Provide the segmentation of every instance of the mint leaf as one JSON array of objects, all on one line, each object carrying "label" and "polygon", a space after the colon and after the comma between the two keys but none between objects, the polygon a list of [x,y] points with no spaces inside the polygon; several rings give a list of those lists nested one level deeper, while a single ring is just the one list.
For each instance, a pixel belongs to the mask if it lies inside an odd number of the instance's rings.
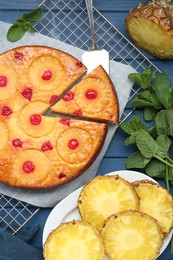
[{"label": "mint leaf", "polygon": [[164,106],[162,104],[157,97],[156,94],[152,93],[148,90],[146,90],[142,92],[137,95],[134,99],[131,104],[133,106],[142,106],[151,107],[151,106],[155,108],[156,109],[160,109]]},{"label": "mint leaf", "polygon": [[40,7],[30,13],[25,14],[20,18],[17,19],[14,23],[9,29],[7,33],[7,39],[12,42],[16,41],[22,38],[26,31],[35,32],[35,30],[31,23],[29,22],[35,22],[39,20],[42,14],[42,11]]},{"label": "mint leaf", "polygon": [[150,88],[150,84],[152,77],[153,73],[151,71],[150,73],[150,68],[148,68],[144,70],[143,73],[139,74],[141,73],[133,73],[129,74],[128,78],[132,80],[144,89]]},{"label": "mint leaf", "polygon": [[164,73],[160,73],[154,78],[153,87],[154,90],[158,99],[159,99],[162,104],[163,104],[164,108],[168,109],[173,107],[173,90],[171,89],[168,76]]},{"label": "mint leaf", "polygon": [[147,159],[138,151],[133,153],[127,158],[125,165],[127,169],[129,169],[136,168],[141,169],[145,168],[148,163],[149,163],[150,159]]},{"label": "mint leaf", "polygon": [[24,29],[26,28],[22,25],[15,24],[13,25],[12,25],[8,31],[7,35],[7,39],[12,42],[14,42],[22,38],[25,33],[27,29]]},{"label": "mint leaf", "polygon": [[161,134],[163,135],[159,135],[156,140],[157,144],[159,145],[159,149],[158,149],[157,153],[160,157],[165,158],[168,156],[168,152],[170,148],[171,144],[171,140],[169,138],[166,134]]},{"label": "mint leaf", "polygon": [[139,130],[136,137],[136,143],[138,148],[141,153],[145,158],[150,159],[154,157],[156,155],[159,148],[159,146],[155,140],[150,136],[148,132],[144,130]]},{"label": "mint leaf", "polygon": [[154,120],[155,116],[156,117],[158,110],[152,107],[145,107],[144,110],[144,118],[146,121],[150,121]]},{"label": "mint leaf", "polygon": [[155,159],[152,159],[146,166],[145,171],[146,169],[146,172],[150,177],[155,178],[165,178],[166,167],[165,164],[164,164],[161,162]]},{"label": "mint leaf", "polygon": [[166,109],[168,110],[163,110],[158,113],[155,119],[155,122],[157,130],[158,135],[162,134],[166,134],[170,136],[173,136],[173,109],[168,109],[170,110]]},{"label": "mint leaf", "polygon": [[23,17],[26,21],[32,22],[36,22],[41,18],[42,14],[42,10],[40,7],[35,10],[29,13],[24,14]]},{"label": "mint leaf", "polygon": [[124,122],[121,126],[122,129],[128,134],[135,134],[133,133],[141,129],[147,129],[147,127],[146,126],[142,124],[142,115],[138,115],[140,116],[133,116],[129,122]]}]

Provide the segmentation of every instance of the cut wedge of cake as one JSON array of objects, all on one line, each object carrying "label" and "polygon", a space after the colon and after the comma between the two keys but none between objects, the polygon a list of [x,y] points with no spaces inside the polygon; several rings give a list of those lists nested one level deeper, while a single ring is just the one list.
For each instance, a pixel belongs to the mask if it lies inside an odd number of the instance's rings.
[{"label": "cut wedge of cake", "polygon": [[51,107],[52,111],[64,114],[67,114],[75,116],[79,116],[92,119],[110,122],[118,122],[119,118],[119,106],[117,97],[115,89],[108,75],[102,67],[101,65],[94,70],[88,74],[76,85],[68,92],[64,95],[62,99],[55,104],[55,105]]},{"label": "cut wedge of cake", "polygon": [[104,260],[104,248],[101,236],[97,230],[86,222],[78,221],[73,221],[62,224],[53,231],[49,235],[44,246],[44,260],[51,260],[55,259],[64,260],[70,259],[71,260]]}]

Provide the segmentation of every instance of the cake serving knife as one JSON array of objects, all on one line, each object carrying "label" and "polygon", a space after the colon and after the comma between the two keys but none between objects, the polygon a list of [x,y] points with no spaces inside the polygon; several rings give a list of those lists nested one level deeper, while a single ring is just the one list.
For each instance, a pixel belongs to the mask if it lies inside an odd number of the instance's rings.
[{"label": "cake serving knife", "polygon": [[85,0],[87,9],[90,27],[91,35],[91,40],[92,42],[89,50],[84,52],[82,56],[82,60],[83,64],[87,67],[88,71],[88,73],[98,66],[101,65],[109,75],[109,54],[106,50],[99,47],[96,41],[96,38],[94,28],[93,6],[93,4],[92,0]]}]

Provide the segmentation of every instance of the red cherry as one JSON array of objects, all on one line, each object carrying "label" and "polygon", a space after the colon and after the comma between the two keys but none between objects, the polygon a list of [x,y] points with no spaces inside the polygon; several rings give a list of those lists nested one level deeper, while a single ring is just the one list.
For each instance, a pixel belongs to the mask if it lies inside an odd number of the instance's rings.
[{"label": "red cherry", "polygon": [[65,101],[69,101],[73,100],[74,96],[74,93],[70,91],[66,93],[62,99]]},{"label": "red cherry", "polygon": [[66,125],[70,126],[70,124],[71,120],[68,118],[61,118],[60,121],[60,123]]},{"label": "red cherry", "polygon": [[42,79],[46,81],[50,80],[52,76],[52,72],[48,70],[49,71],[44,71],[42,77]]},{"label": "red cherry", "polygon": [[2,109],[1,115],[4,116],[8,116],[13,113],[12,112],[12,111],[10,107],[6,106],[5,105]]},{"label": "red cherry", "polygon": [[64,173],[60,173],[59,176],[60,179],[64,178],[66,175]]},{"label": "red cherry", "polygon": [[7,83],[7,77],[2,75],[0,77],[0,87],[6,87]]},{"label": "red cherry", "polygon": [[53,101],[57,101],[55,100],[59,97],[56,95],[52,95],[49,102],[51,104],[55,102]]},{"label": "red cherry", "polygon": [[23,54],[22,53],[16,52],[14,55],[15,58],[19,60],[22,60],[23,58]]},{"label": "red cherry", "polygon": [[29,173],[33,172],[35,169],[35,165],[30,161],[26,161],[23,165],[23,167],[22,168],[24,172],[28,174]]},{"label": "red cherry", "polygon": [[22,95],[27,99],[30,101],[31,101],[32,95],[32,89],[31,88],[27,88],[23,90]]},{"label": "red cherry", "polygon": [[68,147],[73,150],[77,148],[79,146],[79,142],[75,139],[71,139],[68,143]]},{"label": "red cherry", "polygon": [[89,99],[96,99],[97,95],[98,94],[96,90],[92,89],[88,89],[85,94],[86,98]]},{"label": "red cherry", "polygon": [[39,125],[41,122],[41,115],[37,114],[35,114],[30,117],[30,121],[32,125]]},{"label": "red cherry", "polygon": [[76,64],[78,67],[82,67],[83,65],[81,61],[77,61]]},{"label": "red cherry", "polygon": [[54,149],[53,148],[52,144],[48,141],[48,142],[43,143],[41,147],[41,150],[44,152],[50,150]]},{"label": "red cherry", "polygon": [[20,139],[14,139],[12,142],[13,146],[17,148],[18,147],[22,148],[22,143]]},{"label": "red cherry", "polygon": [[82,111],[79,109],[80,110],[76,110],[72,113],[77,116],[81,116],[82,115]]}]

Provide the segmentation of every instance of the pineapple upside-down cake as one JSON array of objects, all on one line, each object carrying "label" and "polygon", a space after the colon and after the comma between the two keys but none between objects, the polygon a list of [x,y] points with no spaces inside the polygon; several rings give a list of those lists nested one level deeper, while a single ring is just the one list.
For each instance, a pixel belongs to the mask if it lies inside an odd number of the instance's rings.
[{"label": "pineapple upside-down cake", "polygon": [[[75,178],[85,171],[95,159],[100,151],[105,139],[107,131],[107,124],[104,122],[117,122],[119,113],[117,97],[109,77],[101,66],[95,69],[96,70],[83,78],[75,90],[69,91],[70,86],[86,72],[86,68],[82,63],[72,56],[64,52],[53,48],[42,46],[22,46],[17,48],[10,50],[0,55],[0,182],[5,183],[12,186],[26,188],[49,188],[59,186]],[[69,117],[57,117],[53,118],[44,116],[44,112],[62,95],[65,96],[58,102],[60,103],[66,99],[67,105],[74,97],[74,111],[70,110],[68,113],[65,108],[60,111],[61,113],[83,117],[91,118],[91,121],[85,120],[73,119]]]}]

